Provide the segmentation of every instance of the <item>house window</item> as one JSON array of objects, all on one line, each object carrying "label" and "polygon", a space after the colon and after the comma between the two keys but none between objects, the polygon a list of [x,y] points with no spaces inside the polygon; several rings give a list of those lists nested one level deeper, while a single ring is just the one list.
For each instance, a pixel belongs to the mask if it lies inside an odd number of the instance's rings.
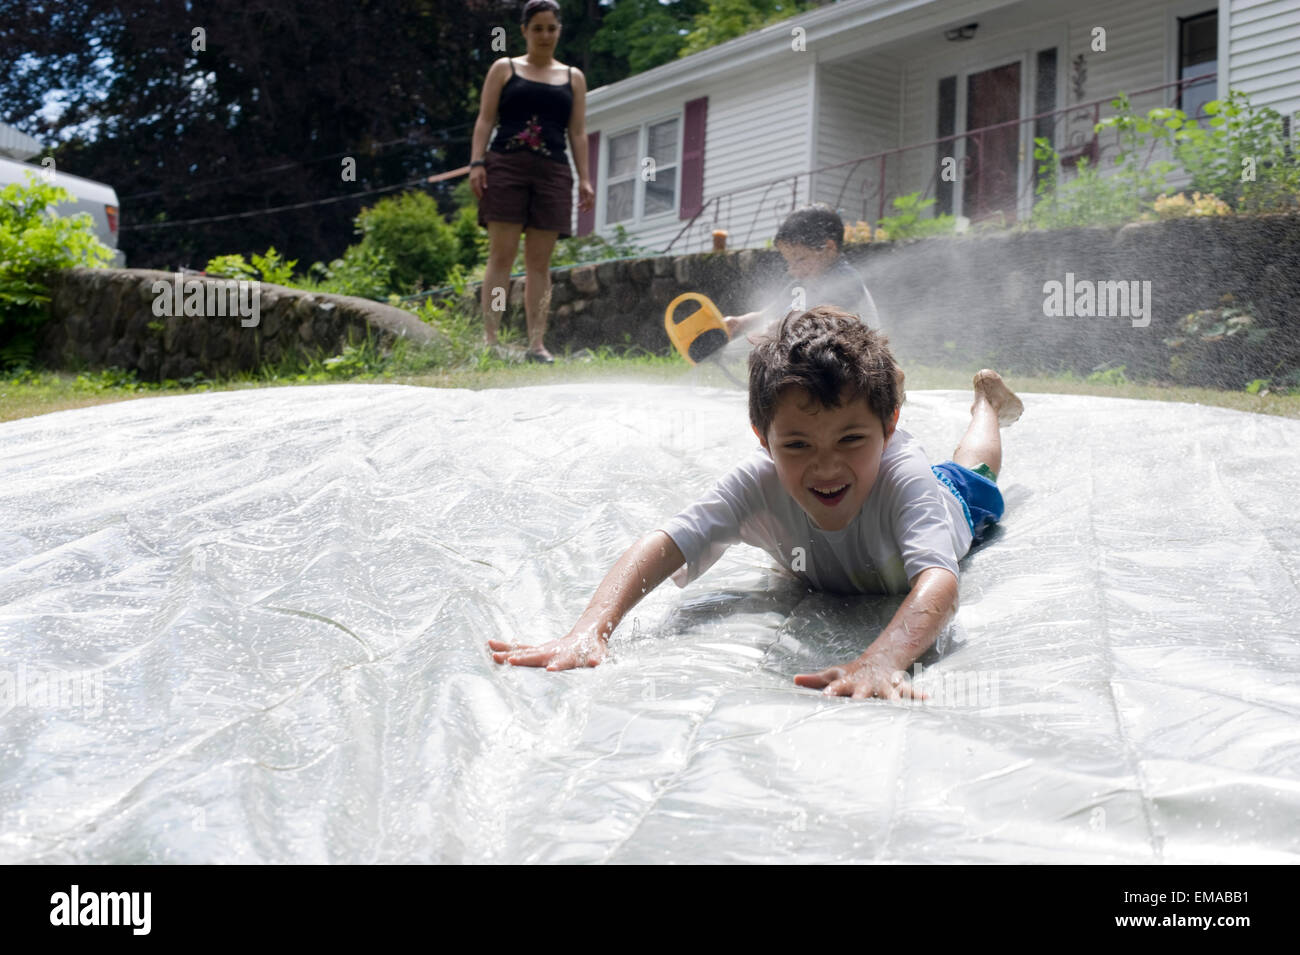
[{"label": "house window", "polygon": [[647,131],[648,143],[647,153],[654,161],[655,181],[646,183],[644,215],[648,216],[671,211],[676,207],[677,193],[679,144],[678,121],[674,119],[649,126]]},{"label": "house window", "polygon": [[[1181,82],[1217,72],[1217,50],[1218,28],[1217,10],[1178,19],[1179,48],[1178,53],[1178,78]],[[1216,97],[1217,83],[1208,79],[1187,84],[1180,89],[1179,106],[1190,118],[1204,118],[1203,105]]]},{"label": "house window", "polygon": [[[605,223],[610,224],[640,220],[676,210],[679,196],[679,170],[681,150],[680,120],[675,118],[658,121],[610,137],[606,170]],[[642,170],[653,169],[653,181]],[[642,161],[644,156],[653,160],[653,166]]]},{"label": "house window", "polygon": [[609,139],[606,208],[606,220],[609,224],[633,220],[635,215],[637,157],[640,131],[632,131]]}]

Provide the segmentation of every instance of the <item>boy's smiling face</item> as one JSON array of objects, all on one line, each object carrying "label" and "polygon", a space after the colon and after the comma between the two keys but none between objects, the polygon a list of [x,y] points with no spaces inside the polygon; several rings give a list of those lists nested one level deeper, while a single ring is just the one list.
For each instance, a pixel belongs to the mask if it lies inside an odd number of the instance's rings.
[{"label": "boy's smiling face", "polygon": [[788,273],[795,279],[813,278],[824,273],[839,256],[839,251],[833,239],[826,239],[821,249],[782,241],[775,243],[775,247],[785,260]]},{"label": "boy's smiling face", "polygon": [[767,438],[760,435],[760,441],[774,461],[781,484],[821,530],[842,530],[856,517],[874,486],[885,446],[897,426],[897,409],[886,427],[863,399],[843,404],[837,408],[824,408],[814,402],[805,390],[791,387],[782,391]]}]

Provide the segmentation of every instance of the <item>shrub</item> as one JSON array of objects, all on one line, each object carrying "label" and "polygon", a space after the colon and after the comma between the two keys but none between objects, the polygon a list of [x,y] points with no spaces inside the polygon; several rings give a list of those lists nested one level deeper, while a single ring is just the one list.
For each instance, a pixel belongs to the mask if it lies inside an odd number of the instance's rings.
[{"label": "shrub", "polygon": [[1137,165],[1135,145],[1129,152],[1120,153],[1121,169],[1110,176],[1103,176],[1100,167],[1089,164],[1086,158],[1080,158],[1075,178],[1061,181],[1060,158],[1048,140],[1036,137],[1034,154],[1039,163],[1038,198],[1028,222],[1033,228],[1050,229],[1093,226],[1118,226],[1140,218],[1144,212],[1147,197],[1163,190],[1165,179],[1174,166],[1170,162],[1160,161],[1144,168]]},{"label": "shrub", "polygon": [[328,266],[319,262],[313,264],[310,271],[317,279],[316,286],[319,291],[360,297],[384,301],[390,292],[389,279],[394,266],[381,250],[363,243],[348,247],[341,258],[333,260]]},{"label": "shrub", "polygon": [[[557,241],[550,265],[554,268],[597,262],[609,259],[644,256],[652,253],[634,244],[623,225],[616,225],[612,241],[596,233],[583,236],[573,236]],[[520,273],[524,270],[523,253],[523,242],[513,270]]]},{"label": "shrub", "polygon": [[76,266],[103,267],[114,259],[113,252],[97,239],[91,217],[84,213],[70,217],[59,216],[50,211],[53,206],[73,198],[65,189],[43,182],[36,174],[29,174],[27,185],[13,183],[0,190],[0,367],[26,367],[35,354],[37,328],[48,318],[49,280],[53,270]]},{"label": "shrub", "polygon": [[1151,110],[1146,123],[1153,138],[1170,143],[1176,157],[1191,178],[1190,189],[1215,194],[1235,210],[1251,212],[1288,211],[1300,203],[1300,159],[1288,145],[1282,116],[1268,107],[1252,108],[1246,95],[1233,89],[1226,100],[1208,102],[1204,109],[1209,118],[1204,126],[1177,110]]},{"label": "shrub", "polygon": [[[1040,161],[1037,199],[1030,225],[1041,228],[1096,225],[1113,226],[1155,215],[1161,219],[1178,215],[1219,215],[1231,210],[1251,212],[1286,211],[1300,205],[1300,160],[1287,144],[1281,115],[1268,108],[1252,109],[1245,95],[1232,90],[1226,100],[1206,103],[1206,126],[1177,109],[1160,107],[1138,116],[1124,93],[1111,102],[1118,112],[1095,125],[1095,132],[1115,131],[1121,147],[1113,174],[1105,176],[1081,159],[1077,177],[1061,182],[1059,157],[1046,139],[1036,139],[1035,158]],[[1203,198],[1182,209],[1182,200],[1164,198],[1166,177],[1180,168],[1191,179],[1189,189]],[[1159,147],[1174,159],[1143,163],[1141,157],[1150,155]]]},{"label": "shrub", "polygon": [[247,280],[254,280],[281,285],[289,285],[292,281],[292,268],[297,264],[297,260],[284,261],[272,245],[264,255],[253,254],[251,266],[241,254],[218,256],[209,260],[204,270],[208,275]]},{"label": "shrub", "polygon": [[956,219],[953,215],[947,214],[924,218],[922,213],[936,202],[935,198],[921,199],[920,191],[893,199],[892,206],[897,211],[895,215],[882,218],[878,224],[876,239],[899,240],[953,234],[956,230]]},{"label": "shrub", "polygon": [[252,266],[247,262],[242,254],[231,254],[212,257],[205,265],[204,272],[211,276],[251,280],[257,277],[256,272]]},{"label": "shrub", "polygon": [[456,231],[441,215],[434,200],[425,192],[414,191],[382,200],[374,206],[362,210],[355,221],[369,260],[376,261],[375,254],[380,255],[391,265],[385,277],[386,291],[408,294],[427,288],[439,287],[458,260],[459,250]]},{"label": "shrub", "polygon": [[1156,217],[1162,219],[1189,217],[1231,215],[1231,210],[1227,204],[1215,196],[1195,192],[1190,200],[1185,193],[1179,193],[1172,196],[1159,195],[1153,203],[1153,210]]},{"label": "shrub", "polygon": [[488,248],[487,232],[479,226],[477,220],[477,209],[473,206],[464,206],[457,212],[453,225],[453,231],[457,245],[456,264],[466,270],[471,270],[486,260]]}]

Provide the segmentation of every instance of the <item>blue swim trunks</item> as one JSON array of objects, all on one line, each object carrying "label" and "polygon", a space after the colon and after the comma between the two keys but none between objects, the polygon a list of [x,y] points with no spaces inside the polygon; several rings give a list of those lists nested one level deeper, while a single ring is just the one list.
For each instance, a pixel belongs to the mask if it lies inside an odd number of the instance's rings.
[{"label": "blue swim trunks", "polygon": [[[1005,505],[999,490],[992,480],[952,461],[948,461],[938,465],[932,465],[932,470],[940,482],[953,492],[960,502],[972,534],[973,542],[979,542],[990,526],[1000,520],[1003,515]],[[988,470],[986,466],[981,466],[981,470]]]}]

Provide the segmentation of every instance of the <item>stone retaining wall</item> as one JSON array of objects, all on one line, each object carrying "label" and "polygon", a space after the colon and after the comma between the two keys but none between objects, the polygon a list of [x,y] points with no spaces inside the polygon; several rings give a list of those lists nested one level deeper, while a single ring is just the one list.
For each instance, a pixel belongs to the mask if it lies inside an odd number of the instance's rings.
[{"label": "stone retaining wall", "polygon": [[[1274,329],[1267,346],[1243,355],[1239,341],[1184,346],[1183,379],[1238,388],[1242,376],[1266,375],[1278,365],[1300,368],[1300,216],[1185,219],[1053,232],[995,233],[845,247],[845,258],[861,272],[879,310],[882,325],[899,357],[934,364],[987,364],[1013,372],[1089,371],[1123,365],[1128,375],[1178,377],[1166,339],[1177,336],[1179,320],[1191,311],[1215,307],[1225,294],[1256,307],[1263,326]],[[546,340],[551,350],[632,343],[661,354],[670,351],[663,325],[665,307],[676,295],[689,290],[708,294],[726,314],[738,314],[765,304],[786,279],[783,261],[774,250],[737,251],[627,260],[553,270],[551,313]],[[1067,283],[1068,277],[1087,282],[1137,281],[1151,283],[1150,323],[1140,327],[1127,317],[1045,316],[1045,282]],[[506,325],[523,329],[523,277],[511,281]],[[477,309],[477,288],[462,304]]]},{"label": "stone retaining wall", "polygon": [[[1129,376],[1155,376],[1228,387],[1300,367],[1300,216],[1171,220],[1117,228],[993,234],[845,247],[846,259],[863,274],[898,357],[928,364],[990,365],[1011,373],[1073,371],[1082,374],[1123,365]],[[260,324],[245,328],[238,318],[158,317],[153,311],[155,281],[174,282],[174,275],[150,270],[75,270],[59,273],[40,357],[49,363],[136,368],[145,378],[181,378],[199,369],[213,376],[248,369],[291,352],[332,354],[369,332],[385,345],[403,336],[421,344],[435,340],[436,332],[404,310],[367,300],[261,285]],[[699,291],[711,297],[726,314],[739,314],[767,303],[785,280],[784,264],[775,250],[736,251],[624,260],[552,270],[551,311],[546,343],[554,351],[634,344],[663,355],[671,350],[663,326],[665,307],[681,291]],[[1126,318],[1044,315],[1045,283],[1077,281],[1150,283],[1150,322]],[[1217,306],[1224,295],[1255,308],[1268,335],[1247,348],[1244,336],[1171,348],[1165,342],[1179,334],[1179,320],[1191,311]],[[505,325],[523,329],[523,277],[511,279]],[[460,305],[478,312],[478,289],[472,286]]]},{"label": "stone retaining wall", "polygon": [[176,297],[177,274],[141,269],[70,269],[57,272],[52,280],[51,319],[42,329],[37,358],[50,366],[118,367],[136,370],[144,380],[180,379],[199,371],[215,378],[258,368],[263,363],[275,363],[290,354],[304,357],[337,355],[347,343],[370,338],[385,348],[401,337],[423,345],[436,340],[434,330],[407,311],[361,298],[308,292],[265,283],[255,283],[257,295],[256,321],[238,308],[253,304],[253,288],[245,287],[242,301],[207,294],[228,291],[229,280],[197,275],[181,276],[180,281],[202,285],[202,314],[185,315],[186,285]]}]

